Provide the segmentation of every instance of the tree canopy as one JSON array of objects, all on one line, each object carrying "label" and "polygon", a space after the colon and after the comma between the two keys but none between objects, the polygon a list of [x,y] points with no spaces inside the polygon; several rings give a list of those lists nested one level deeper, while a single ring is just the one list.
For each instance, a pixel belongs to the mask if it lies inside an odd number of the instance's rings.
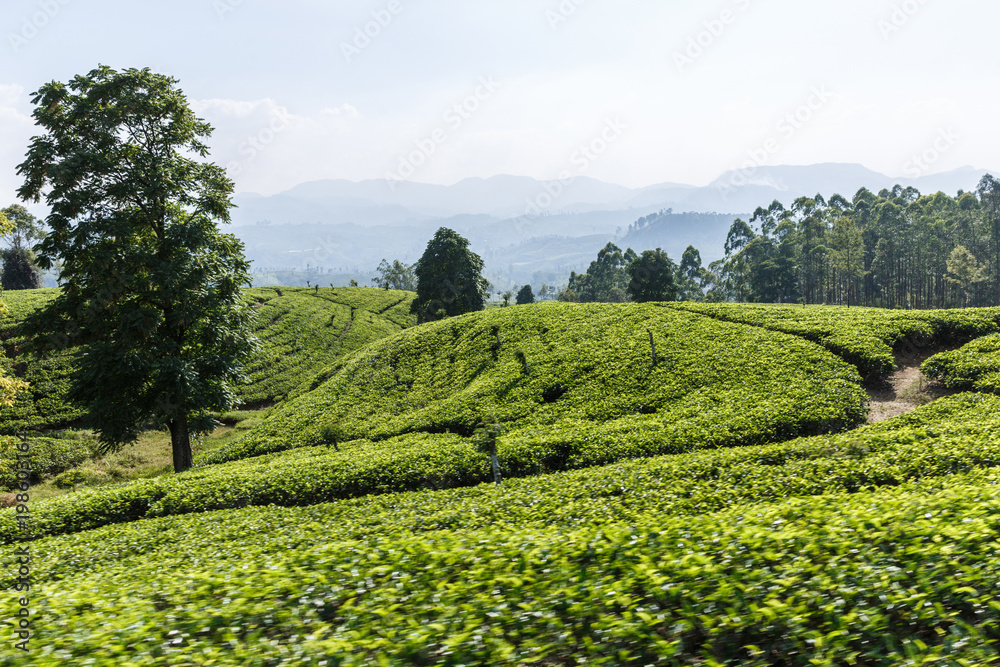
[{"label": "tree canopy", "polygon": [[416,291],[416,278],[413,266],[408,266],[402,263],[398,260],[394,260],[391,264],[384,258],[376,270],[377,275],[373,282],[376,287],[387,289],[410,291]]},{"label": "tree canopy", "polygon": [[490,284],[482,275],[483,259],[469,249],[469,241],[454,231],[442,226],[429,242],[415,269],[417,281],[417,296],[411,307],[421,323],[483,309],[490,291]]},{"label": "tree canopy", "polygon": [[953,197],[940,193],[925,196],[912,187],[897,186],[874,193],[862,187],[850,200],[840,195],[800,197],[787,210],[779,201],[757,209],[749,221],[735,220],[726,239],[726,258],[715,266],[715,297],[741,301],[818,303],[903,308],[938,308],[1000,305],[1000,182],[986,174],[975,192],[961,192]]},{"label": "tree canopy", "polygon": [[627,293],[632,300],[638,302],[661,301],[676,301],[678,291],[675,282],[677,267],[661,248],[654,250],[647,250],[629,264],[628,269],[630,279],[627,289]]},{"label": "tree canopy", "polygon": [[228,222],[233,185],[222,168],[206,161],[211,127],[193,114],[175,79],[143,69],[115,70],[102,66],[67,83],[46,83],[33,95],[34,119],[44,133],[32,139],[26,158],[17,170],[26,179],[17,194],[25,201],[45,200],[51,211],[46,220],[50,232],[37,246],[40,265],[48,270],[60,260],[59,275],[63,288],[56,300],[29,318],[24,327],[37,353],[79,346],[85,347],[68,396],[87,409],[88,419],[108,451],[134,439],[148,423],[170,428],[175,471],[192,466],[190,433],[212,429],[210,411],[231,409],[235,404],[234,384],[242,380],[241,363],[252,350],[251,312],[241,299],[242,286],[250,282],[240,240],[219,232],[217,222]]},{"label": "tree canopy", "polygon": [[516,296],[516,305],[523,305],[530,304],[535,302],[535,297],[531,285],[523,285],[518,292]]}]

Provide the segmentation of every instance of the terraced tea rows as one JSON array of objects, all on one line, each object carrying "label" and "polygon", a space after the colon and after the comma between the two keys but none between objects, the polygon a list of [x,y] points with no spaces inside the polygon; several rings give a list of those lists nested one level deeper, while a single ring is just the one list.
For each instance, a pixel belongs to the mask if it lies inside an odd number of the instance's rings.
[{"label": "terraced tea rows", "polygon": [[[526,665],[806,665],[995,664],[1000,643],[1000,504],[995,493],[1000,481],[1000,397],[975,392],[945,398],[894,419],[852,430],[866,415],[860,375],[830,349],[877,373],[894,349],[954,344],[996,329],[998,310],[919,314],[801,309],[700,305],[539,305],[478,313],[395,333],[345,357],[332,351],[333,335],[346,342],[361,311],[406,324],[405,302],[359,304],[319,304],[327,289],[256,293],[260,311],[272,313],[267,349],[281,350],[255,368],[260,403],[288,396],[259,427],[189,472],[33,502],[33,553],[34,665]],[[942,378],[977,381],[990,375],[991,336],[937,360]],[[0,585],[12,585],[16,511],[0,510]],[[492,478],[479,425],[495,428],[504,485],[480,484]],[[22,665],[24,656],[3,645],[0,665]],[[317,331],[320,339],[294,350],[306,331]]]},{"label": "terraced tea rows", "polygon": [[467,437],[484,421],[501,426],[500,447],[509,451],[518,471],[525,466],[539,471],[593,465],[619,459],[702,447],[763,442],[848,428],[863,422],[865,399],[856,370],[811,343],[782,334],[715,321],[705,317],[647,305],[538,304],[462,316],[410,330],[379,342],[345,360],[339,371],[322,386],[280,407],[250,435],[208,455],[207,464],[327,442],[381,441],[414,433],[456,433]]},{"label": "terraced tea rows", "polygon": [[958,349],[940,353],[926,360],[921,367],[921,371],[928,377],[939,381],[947,388],[960,391],[978,391],[1000,394],[1000,334],[992,334],[975,340]]},{"label": "terraced tea rows", "polygon": [[[248,291],[247,298],[257,305],[256,333],[262,342],[261,351],[246,369],[252,383],[238,389],[239,398],[251,406],[270,404],[309,387],[329,372],[340,356],[414,324],[416,319],[408,313],[412,293],[368,288],[327,288],[318,289],[298,288],[258,288]],[[17,325],[26,315],[56,297],[57,289],[10,291],[4,297],[10,312],[0,317],[0,335],[7,355],[0,360],[9,372],[16,369],[32,386],[11,408],[0,407],[0,433],[12,434],[24,431],[62,428],[73,423],[82,416],[81,410],[65,402],[75,352],[63,352],[41,361],[20,354]]]},{"label": "terraced tea rows", "polygon": [[923,349],[946,346],[957,346],[989,333],[1000,331],[1000,308],[983,308],[929,311],[910,311],[834,306],[800,306],[767,304],[695,303],[671,304],[667,307],[701,313],[724,321],[737,322],[793,334],[820,344],[857,367],[864,377],[887,376],[894,368],[894,349],[904,347]]},{"label": "terraced tea rows", "polygon": [[[45,643],[34,665],[91,658],[98,664],[154,665],[195,658],[194,664],[425,664],[520,664],[529,660],[607,664],[688,664],[692,658],[752,665],[861,664],[894,665],[906,660],[949,659],[955,664],[991,664],[1000,635],[998,594],[1000,505],[995,493],[1000,473],[982,467],[986,459],[957,461],[972,445],[989,449],[999,405],[996,398],[967,395],[855,433],[768,446],[664,458],[513,482],[508,486],[373,497],[301,509],[259,508],[152,520],[36,542]],[[849,495],[794,498],[837,489],[837,469],[873,475],[907,463],[920,448],[947,463],[935,476],[970,469],[967,475],[926,478],[915,484],[891,473],[882,483],[893,487]],[[687,502],[684,469],[689,463],[696,481]],[[927,467],[914,461],[911,469],[919,479]]]}]

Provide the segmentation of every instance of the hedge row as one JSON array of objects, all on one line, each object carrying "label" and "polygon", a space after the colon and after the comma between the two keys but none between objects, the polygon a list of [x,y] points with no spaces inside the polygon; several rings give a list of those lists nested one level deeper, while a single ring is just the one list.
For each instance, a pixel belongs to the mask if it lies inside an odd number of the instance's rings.
[{"label": "hedge row", "polygon": [[[526,664],[663,665],[809,665],[996,664],[1000,629],[1000,500],[995,492],[1000,475],[995,471],[852,495],[831,495],[736,507],[714,515],[668,516],[657,510],[635,513],[628,521],[575,526],[505,525],[411,533],[407,528],[366,531],[363,519],[353,527],[273,508],[189,517],[156,523],[158,530],[129,536],[130,526],[101,531],[106,540],[90,546],[125,559],[63,581],[40,577],[33,598],[32,664],[155,665],[521,665]],[[7,641],[0,648],[0,665],[23,665],[24,657]],[[129,557],[142,540],[160,541],[142,558]]]},{"label": "hedge row", "polygon": [[[246,297],[258,309],[256,332],[263,345],[246,369],[252,383],[236,390],[239,399],[250,405],[268,404],[309,389],[330,374],[341,356],[414,324],[416,318],[408,312],[413,293],[369,288],[325,288],[317,290],[305,288],[256,288],[247,291]],[[19,397],[13,406],[0,408],[0,433],[10,435],[23,432],[61,428],[75,424],[83,415],[83,410],[65,401],[77,352],[66,351],[41,361],[19,352],[23,340],[17,326],[31,312],[44,306],[58,295],[58,288],[6,292],[4,296],[9,312],[0,315],[0,339],[4,348],[0,363],[5,373],[21,375],[30,385],[30,389]]]},{"label": "hedge row", "polygon": [[984,308],[920,311],[909,311],[837,306],[798,306],[769,304],[693,303],[678,303],[668,307],[704,314],[725,321],[742,323],[791,334],[816,342],[855,365],[866,378],[889,375],[895,367],[894,351],[906,348],[921,349],[960,345],[986,334],[1000,331],[1000,308]]},{"label": "hedge row", "polygon": [[570,453],[590,463],[671,451],[663,445],[687,438],[697,446],[753,443],[850,428],[864,421],[867,401],[855,369],[813,344],[795,337],[650,305],[548,303],[474,313],[412,329],[382,340],[345,359],[335,376],[318,388],[282,405],[248,435],[208,454],[202,463],[220,463],[303,446],[362,439],[378,441],[418,432],[472,434],[481,423],[499,423],[504,431],[500,442],[539,454],[541,466],[576,465]]},{"label": "hedge row", "polygon": [[964,391],[979,391],[1000,394],[1000,334],[992,334],[975,340],[958,349],[940,353],[926,360],[921,367],[921,371],[928,377],[939,381],[949,389]]},{"label": "hedge row", "polygon": [[[712,511],[737,503],[840,491],[856,491],[996,466],[1000,460],[1000,443],[993,437],[1000,425],[1000,397],[970,394],[942,400],[900,418],[847,433],[802,439],[775,445],[714,450],[636,461],[613,467],[602,467],[506,483],[500,509],[476,508],[476,500],[489,490],[454,489],[441,503],[447,509],[443,526],[450,526],[451,517],[469,515],[487,521],[554,521],[563,511],[580,512],[578,505],[594,509],[594,522],[606,521],[604,503],[621,504],[624,509],[613,518],[626,521],[631,506],[668,513]],[[473,486],[491,479],[488,458],[470,443],[456,435],[423,435],[382,443],[354,442],[338,453],[325,447],[305,448],[119,486],[88,489],[32,505],[34,532],[39,535],[58,535],[141,519],[271,504],[286,506],[311,505],[333,500],[424,489],[450,489]],[[520,451],[501,448],[498,454],[504,474],[530,474],[532,462],[519,459]],[[9,543],[20,538],[13,509],[0,510],[0,541]],[[417,524],[438,528],[432,507],[421,505],[410,512]],[[397,507],[401,501],[395,495],[387,501]],[[379,513],[369,507],[363,513],[373,516]]]}]

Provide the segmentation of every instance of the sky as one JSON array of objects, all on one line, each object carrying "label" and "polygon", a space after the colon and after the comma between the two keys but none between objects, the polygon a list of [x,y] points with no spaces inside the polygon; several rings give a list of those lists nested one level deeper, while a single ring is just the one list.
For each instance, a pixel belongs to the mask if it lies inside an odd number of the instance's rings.
[{"label": "sky", "polygon": [[510,174],[546,179],[583,175],[634,188],[668,181],[704,186],[731,168],[849,161],[892,176],[916,176],[963,167],[1000,167],[1000,134],[994,130],[1000,103],[1000,44],[993,33],[1000,22],[1000,3],[983,0],[654,0],[281,0],[4,0],[0,37],[0,203],[13,203],[21,178],[15,173],[33,133],[31,93],[48,80],[66,81],[101,64],[118,69],[146,67],[177,78],[196,113],[214,126],[211,160],[226,167],[239,192],[276,193],[303,182],[329,178],[406,180],[449,185],[465,178]]}]

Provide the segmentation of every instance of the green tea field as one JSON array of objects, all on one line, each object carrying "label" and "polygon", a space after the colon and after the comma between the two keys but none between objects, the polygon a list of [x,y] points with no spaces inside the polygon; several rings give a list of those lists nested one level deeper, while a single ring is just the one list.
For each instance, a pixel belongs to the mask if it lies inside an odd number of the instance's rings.
[{"label": "green tea field", "polygon": [[[0,665],[257,665],[512,665],[687,665],[696,666],[983,665],[1000,663],[1000,395],[1000,309],[893,311],[857,308],[685,303],[627,304],[542,303],[485,310],[417,326],[409,311],[411,293],[361,288],[257,288],[246,294],[256,308],[260,350],[250,369],[236,428],[197,451],[193,470],[91,485],[83,482],[64,492],[0,511],[0,586],[29,600],[32,649],[29,656],[0,644]],[[1,414],[3,460],[12,462],[19,432],[30,431],[36,482],[69,472],[93,455],[75,409],[58,400],[74,363],[69,354],[41,363],[18,356],[17,319],[51,295],[44,290],[5,296],[12,308],[0,325],[9,367],[32,383],[31,394]],[[923,398],[898,416],[869,424],[869,413],[903,358],[913,361]],[[489,446],[494,446],[502,482],[494,485]],[[0,485],[12,488],[11,468],[0,465]]]}]

